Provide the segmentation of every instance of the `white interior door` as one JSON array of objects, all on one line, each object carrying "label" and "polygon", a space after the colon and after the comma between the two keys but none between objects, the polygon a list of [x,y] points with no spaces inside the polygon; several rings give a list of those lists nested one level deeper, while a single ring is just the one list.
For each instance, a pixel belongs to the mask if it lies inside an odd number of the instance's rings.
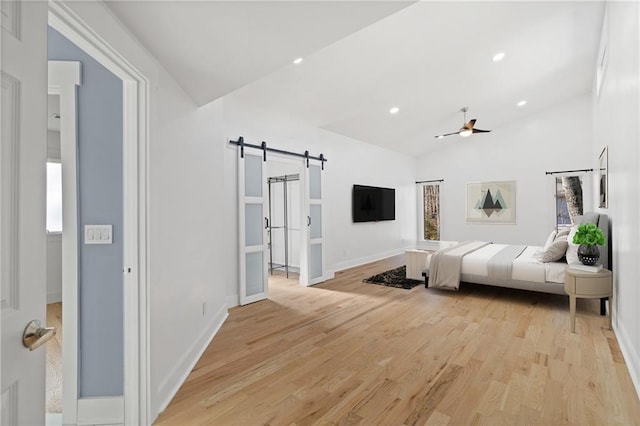
[{"label": "white interior door", "polygon": [[308,204],[307,229],[307,267],[306,272],[308,275],[307,284],[310,285],[324,281],[324,258],[323,235],[323,217],[322,194],[322,173],[321,166],[310,164],[308,168],[305,168],[307,191],[306,189]]},{"label": "white interior door", "polygon": [[47,124],[47,54],[46,50],[47,2],[17,1],[2,1],[1,70],[2,91],[1,95],[0,204],[0,263],[2,332],[1,339],[1,425],[13,425],[17,424],[36,425],[45,424],[45,351],[43,347],[30,352],[22,343],[23,330],[31,320],[39,320],[44,327],[46,323],[46,293],[45,176]]},{"label": "white interior door", "polygon": [[268,221],[267,179],[266,166],[261,151],[257,154],[248,152],[239,146],[238,150],[239,214],[239,245],[240,283],[239,296],[241,306],[268,298],[268,241],[267,237]]}]

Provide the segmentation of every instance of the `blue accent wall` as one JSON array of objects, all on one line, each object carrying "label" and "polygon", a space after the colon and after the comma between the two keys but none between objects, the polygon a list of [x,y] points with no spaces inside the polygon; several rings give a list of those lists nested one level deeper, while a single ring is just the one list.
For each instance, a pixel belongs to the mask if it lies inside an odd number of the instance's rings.
[{"label": "blue accent wall", "polygon": [[[79,61],[81,65],[81,83],[77,95],[78,158],[79,288],[79,323],[78,327],[79,347],[78,385],[80,397],[123,396],[124,348],[123,305],[123,138],[122,81],[54,29],[48,28],[48,60],[62,60]],[[88,224],[113,224],[113,245],[85,245],[83,228]]]}]

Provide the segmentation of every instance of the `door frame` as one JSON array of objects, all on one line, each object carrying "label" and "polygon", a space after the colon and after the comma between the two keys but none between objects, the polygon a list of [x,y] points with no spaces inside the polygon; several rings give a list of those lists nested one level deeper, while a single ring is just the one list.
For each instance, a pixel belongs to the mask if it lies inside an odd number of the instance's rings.
[{"label": "door frame", "polygon": [[77,171],[75,166],[77,162],[77,122],[76,86],[80,86],[80,63],[73,61],[48,61],[48,95],[60,95],[59,105],[60,111],[60,161],[63,166],[63,187],[62,191],[63,204],[62,261],[62,308],[63,346],[62,352],[63,386],[63,418],[65,423],[75,423],[78,404],[78,349],[78,253],[77,222]]},{"label": "door frame", "polygon": [[123,235],[124,261],[123,279],[124,311],[124,382],[123,399],[122,412],[114,413],[114,398],[104,398],[105,405],[100,406],[96,398],[87,399],[86,411],[78,416],[82,422],[111,423],[119,417],[123,424],[148,424],[151,418],[149,393],[150,389],[148,281],[148,241],[146,212],[148,207],[147,188],[147,169],[149,137],[148,126],[149,80],[85,23],[62,2],[49,1],[48,24],[74,43],[120,79],[123,83],[123,164],[124,176],[123,199],[124,209],[123,213],[124,225]]}]

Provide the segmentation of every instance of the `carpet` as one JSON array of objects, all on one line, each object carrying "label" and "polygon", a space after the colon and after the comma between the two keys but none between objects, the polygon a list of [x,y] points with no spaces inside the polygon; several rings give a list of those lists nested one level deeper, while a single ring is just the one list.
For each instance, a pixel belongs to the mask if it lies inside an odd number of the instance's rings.
[{"label": "carpet", "polygon": [[398,288],[411,289],[416,286],[424,283],[424,281],[411,279],[406,278],[406,266],[401,266],[401,267],[390,270],[384,272],[370,277],[363,280],[362,282]]}]

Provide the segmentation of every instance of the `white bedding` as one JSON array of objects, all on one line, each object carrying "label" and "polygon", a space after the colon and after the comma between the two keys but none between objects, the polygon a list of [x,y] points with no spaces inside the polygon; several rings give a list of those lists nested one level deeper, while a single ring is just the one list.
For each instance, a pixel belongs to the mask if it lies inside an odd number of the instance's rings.
[{"label": "white bedding", "polygon": [[[512,268],[512,279],[515,280],[544,283],[545,282],[564,283],[564,270],[566,266],[566,262],[557,262],[543,263],[537,260],[533,255],[542,247],[534,246],[528,246],[519,257],[514,260]],[[508,245],[503,244],[490,244],[464,256],[462,261],[461,274],[474,275],[488,277],[488,260]],[[430,262],[430,255],[427,261],[427,266]]]}]

